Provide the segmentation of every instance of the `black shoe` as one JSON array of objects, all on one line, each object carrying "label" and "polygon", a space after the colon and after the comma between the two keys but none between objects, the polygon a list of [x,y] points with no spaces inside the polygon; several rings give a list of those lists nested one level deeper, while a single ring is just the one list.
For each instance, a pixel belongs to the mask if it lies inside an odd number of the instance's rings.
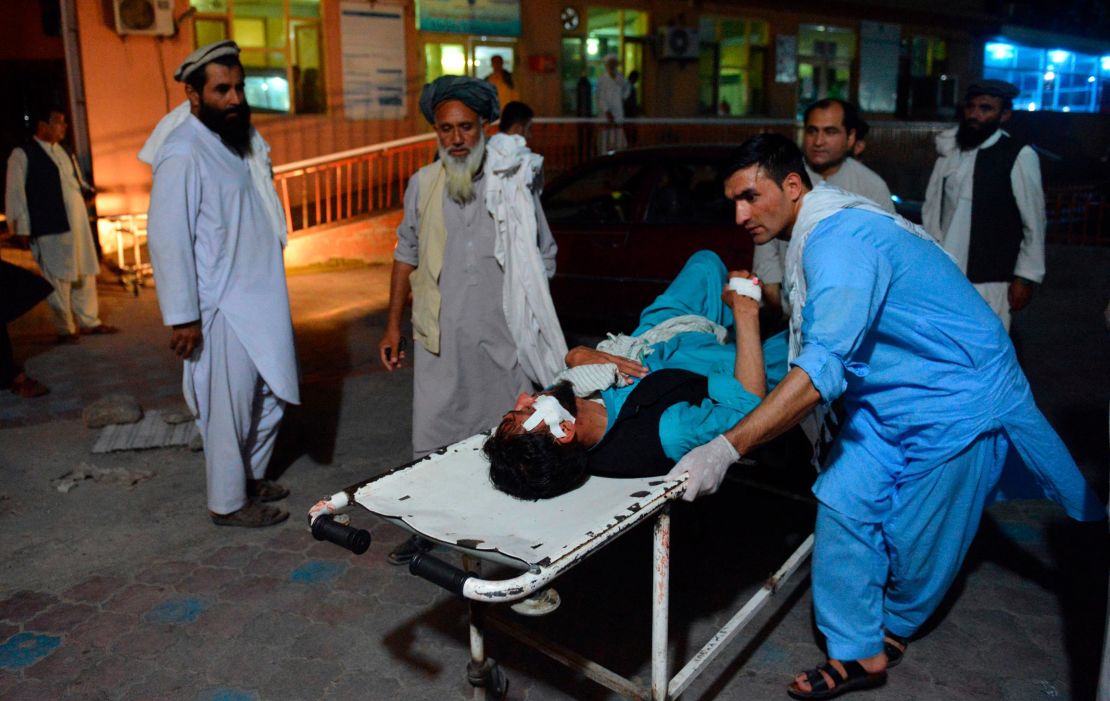
[{"label": "black shoe", "polygon": [[399,566],[408,564],[416,554],[430,551],[433,547],[433,543],[419,536],[414,535],[395,548],[390,553],[387,558],[388,564]]}]

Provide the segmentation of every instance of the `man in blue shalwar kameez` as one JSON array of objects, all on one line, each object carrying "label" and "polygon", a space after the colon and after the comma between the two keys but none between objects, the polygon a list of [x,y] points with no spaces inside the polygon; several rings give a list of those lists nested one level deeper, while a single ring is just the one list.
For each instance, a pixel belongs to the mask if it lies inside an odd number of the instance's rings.
[{"label": "man in blue shalwar kameez", "polygon": [[686,500],[715,491],[729,465],[745,453],[786,430],[819,405],[842,399],[847,417],[813,490],[819,502],[812,576],[817,625],[827,640],[829,662],[796,678],[787,691],[796,698],[824,698],[885,683],[887,668],[900,661],[907,641],[933,613],[957,573],[977,529],[983,509],[1006,470],[1028,470],[1042,491],[1078,520],[1103,519],[1105,509],[1089,489],[1060,439],[1039,411],[1001,323],[943,250],[921,228],[828,185],[812,189],[797,146],[779,135],[759,135],[739,147],[725,184],[726,195],[736,203],[736,220],[760,245],[780,236],[790,239],[786,283],[795,306],[791,320],[790,371],[780,385],[732,429],[687,454],[672,471],[673,478],[688,473]]}]

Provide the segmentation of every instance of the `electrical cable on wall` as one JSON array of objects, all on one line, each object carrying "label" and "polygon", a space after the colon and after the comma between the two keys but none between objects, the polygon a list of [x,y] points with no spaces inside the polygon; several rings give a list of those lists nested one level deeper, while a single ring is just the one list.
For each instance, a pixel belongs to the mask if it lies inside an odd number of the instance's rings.
[{"label": "electrical cable on wall", "polygon": [[165,103],[165,111],[169,112],[171,108],[170,104],[171,100],[170,93],[165,66],[163,50],[164,48],[164,37],[158,36],[156,39],[156,52],[158,60],[159,72],[163,87]]}]

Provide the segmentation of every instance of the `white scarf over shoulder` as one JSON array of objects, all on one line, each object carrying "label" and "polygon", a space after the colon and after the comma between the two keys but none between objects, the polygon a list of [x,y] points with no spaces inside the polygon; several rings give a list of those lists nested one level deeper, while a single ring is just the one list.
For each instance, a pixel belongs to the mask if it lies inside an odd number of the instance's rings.
[{"label": "white scarf over shoulder", "polygon": [[504,272],[503,305],[508,327],[516,345],[518,359],[528,378],[546,388],[552,384],[558,371],[563,368],[567,348],[552,301],[543,259],[537,244],[538,230],[533,191],[542,170],[543,158],[528,149],[522,136],[498,133],[489,139],[486,148],[486,172],[489,177],[485,196],[487,208],[495,220],[496,232],[494,255]]},{"label": "white scarf over shoulder", "polygon": [[[265,206],[265,210],[275,234],[284,248],[287,243],[287,230],[284,210],[273,184],[273,176],[269,145],[252,126],[251,131],[251,152],[247,160],[253,185]],[[190,101],[186,100],[162,118],[151,133],[138,155],[139,160],[152,166],[158,150],[169,135],[188,118],[191,113]]]},{"label": "white scarf over shoulder", "polygon": [[831,185],[820,184],[806,194],[794,225],[785,260],[785,283],[792,306],[788,358],[792,360],[800,354],[802,346],[802,313],[806,303],[807,286],[802,261],[807,239],[820,222],[844,209],[860,209],[875,213],[891,219],[899,226],[913,235],[928,241],[943,250],[932,236],[922,227],[907,220],[902,216],[883,210],[867,198],[847,192]]}]

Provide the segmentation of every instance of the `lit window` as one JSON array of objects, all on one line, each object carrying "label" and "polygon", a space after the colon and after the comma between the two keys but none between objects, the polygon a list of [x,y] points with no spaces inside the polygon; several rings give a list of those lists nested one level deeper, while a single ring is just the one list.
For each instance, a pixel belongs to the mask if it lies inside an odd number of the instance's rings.
[{"label": "lit window", "polygon": [[[635,78],[633,91],[626,103],[626,116],[639,116],[642,101],[645,46],[649,46],[649,13],[639,10],[605,7],[588,7],[584,30],[568,30],[562,39],[561,64],[562,99],[564,113],[591,116],[595,111],[592,102],[596,95],[596,81],[605,71],[603,59],[611,54],[617,57],[619,71],[628,79]],[[589,84],[591,98],[587,100],[583,79]]]},{"label": "lit window", "polygon": [[766,21],[731,17],[702,15],[699,24],[699,108],[702,113],[730,116],[764,113],[764,67],[767,63],[769,29]]},{"label": "lit window", "polygon": [[1021,45],[1006,41],[992,41],[984,45],[984,77],[1008,81],[1020,89],[1019,97],[1014,101],[1015,105],[1029,111],[1098,112],[1106,90],[1110,90],[1110,56],[1099,56],[1080,53],[1060,48],[1046,49]]},{"label": "lit window", "polygon": [[227,0],[189,0],[196,11],[194,39],[197,47],[228,38],[235,40],[241,49],[240,60],[246,71],[246,97],[253,110],[262,113],[319,113],[325,111],[325,94],[323,80],[322,17],[321,0],[239,0],[232,3]]},{"label": "lit window", "polygon": [[801,24],[798,29],[798,112],[819,99],[834,98],[851,101],[851,69],[857,45],[856,32],[850,29],[826,25],[813,25]]}]

